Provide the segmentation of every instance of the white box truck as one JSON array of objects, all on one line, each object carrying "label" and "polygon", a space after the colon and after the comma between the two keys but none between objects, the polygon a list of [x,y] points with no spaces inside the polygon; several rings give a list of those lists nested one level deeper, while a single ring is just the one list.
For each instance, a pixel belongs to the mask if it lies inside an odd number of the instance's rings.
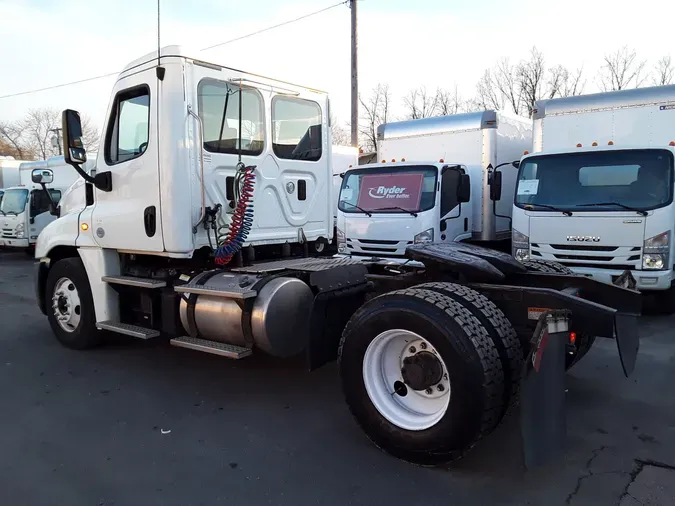
[{"label": "white box truck", "polygon": [[513,213],[513,254],[519,259],[556,261],[577,273],[611,284],[626,271],[630,272],[640,291],[654,293],[671,312],[675,307],[675,292],[673,284],[675,209],[673,179],[673,164],[675,149],[675,86],[662,86],[539,101],[534,112],[534,140],[532,153],[522,158],[519,170],[519,180]]},{"label": "white box truck", "polygon": [[18,185],[20,181],[19,174],[19,168],[22,162],[21,160],[17,160],[12,157],[4,156],[0,158],[0,190],[13,186]]},{"label": "white box truck", "polygon": [[[406,247],[414,243],[456,241],[479,242],[510,251],[510,217],[517,173],[511,162],[518,160],[532,144],[532,125],[529,119],[494,110],[383,124],[378,129],[378,163],[357,167],[344,176],[339,204],[338,233],[338,250],[340,255],[359,257],[375,257],[404,260]],[[463,174],[468,176],[467,199],[458,197]]]},{"label": "white box truck", "polygon": [[[78,176],[65,162],[63,156],[56,156],[43,161],[27,162],[21,162],[19,169],[19,185],[5,188],[2,203],[0,203],[0,240],[6,248],[20,248],[31,254],[40,232],[50,223],[55,220],[56,216],[52,214],[50,198],[57,206],[63,193],[74,183]],[[49,168],[54,174],[53,181],[47,187],[49,195],[45,194],[41,186],[30,179],[34,170],[44,170]]]},{"label": "white box truck", "polygon": [[[590,331],[622,341],[619,351],[626,375],[632,372],[639,344],[635,324],[640,294],[577,276],[552,279],[530,271],[509,254],[459,243],[417,244],[407,249],[411,258],[436,269],[409,269],[404,277],[384,264],[347,259],[309,257],[307,245],[332,234],[331,167],[328,96],[325,92],[244,72],[192,57],[173,45],[133,61],[118,76],[108,106],[94,178],[81,169],[87,159],[78,112],[66,109],[63,115],[63,144],[67,162],[85,179],[85,207],[79,212],[65,213],[40,233],[35,252],[36,301],[61,345],[80,350],[103,344],[104,331],[146,339],[164,337],[174,346],[240,360],[256,352],[283,358],[304,354],[311,370],[337,358],[345,400],[359,425],[379,447],[402,459],[431,466],[457,459],[497,426],[511,404],[521,402],[526,462],[538,464],[564,441],[564,372],[562,356],[570,345],[570,332]],[[527,321],[528,305],[536,301],[558,309]],[[578,285],[589,290],[591,303],[561,290]],[[56,175],[49,169],[37,169],[32,180],[46,182]],[[68,69],[79,64],[70,57]]]}]

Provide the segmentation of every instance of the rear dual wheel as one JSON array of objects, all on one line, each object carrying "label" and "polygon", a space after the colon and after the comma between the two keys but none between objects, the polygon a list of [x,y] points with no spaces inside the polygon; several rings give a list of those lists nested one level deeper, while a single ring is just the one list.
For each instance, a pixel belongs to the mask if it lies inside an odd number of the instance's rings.
[{"label": "rear dual wheel", "polygon": [[495,342],[495,334],[492,324],[485,325],[486,318],[476,316],[477,308],[463,295],[453,289],[457,284],[446,287],[424,285],[388,293],[372,299],[355,313],[345,328],[339,351],[339,366],[343,391],[348,407],[367,436],[379,447],[398,458],[421,465],[439,465],[462,457],[477,441],[491,432],[501,420],[509,401],[512,385],[506,384],[503,362]]}]

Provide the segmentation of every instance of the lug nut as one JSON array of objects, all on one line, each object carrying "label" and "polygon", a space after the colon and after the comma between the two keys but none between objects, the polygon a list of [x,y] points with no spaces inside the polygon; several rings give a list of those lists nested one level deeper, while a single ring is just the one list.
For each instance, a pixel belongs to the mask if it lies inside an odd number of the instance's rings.
[{"label": "lug nut", "polygon": [[416,348],[413,346],[412,345],[409,349],[409,352],[412,353],[416,353]]},{"label": "lug nut", "polygon": [[445,380],[448,380],[448,375],[446,372],[443,377]]},{"label": "lug nut", "polygon": [[422,342],[420,346],[422,350],[427,349],[427,344],[423,342],[423,344]]},{"label": "lug nut", "polygon": [[437,388],[439,392],[443,392],[444,390],[444,386],[441,384],[440,383],[437,387]]},{"label": "lug nut", "polygon": [[425,391],[425,393],[429,395],[433,393],[431,392],[433,392],[431,388],[427,388]]}]

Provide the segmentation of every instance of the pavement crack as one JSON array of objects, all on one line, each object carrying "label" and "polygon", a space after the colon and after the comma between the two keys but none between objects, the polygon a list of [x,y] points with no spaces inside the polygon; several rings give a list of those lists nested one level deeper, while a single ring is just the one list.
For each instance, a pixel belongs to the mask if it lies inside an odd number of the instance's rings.
[{"label": "pavement crack", "polygon": [[577,494],[579,493],[582,483],[587,479],[595,474],[605,474],[603,473],[595,473],[591,470],[591,466],[594,460],[599,456],[601,452],[608,448],[605,444],[591,451],[593,452],[591,454],[585,465],[584,469],[586,473],[579,476],[576,485],[574,489],[567,497],[565,503],[567,505],[571,505],[572,502]]},{"label": "pavement crack", "polygon": [[630,479],[625,486],[619,498],[619,502],[626,497],[630,497],[641,503],[641,501],[631,495],[628,491],[630,487],[635,481],[646,465],[649,466],[675,471],[675,465],[673,465],[657,461],[646,459],[635,459],[633,468],[629,475]]}]

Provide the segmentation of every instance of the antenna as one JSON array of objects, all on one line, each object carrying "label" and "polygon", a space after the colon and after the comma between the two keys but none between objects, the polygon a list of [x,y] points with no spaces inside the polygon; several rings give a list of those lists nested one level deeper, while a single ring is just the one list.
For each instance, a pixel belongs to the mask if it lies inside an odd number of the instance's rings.
[{"label": "antenna", "polygon": [[161,0],[157,0],[157,65],[156,72],[157,78],[161,81],[163,80],[165,73],[165,69],[160,66],[161,42],[161,36],[160,38],[161,33],[160,26],[161,26],[160,19],[160,8]]}]

